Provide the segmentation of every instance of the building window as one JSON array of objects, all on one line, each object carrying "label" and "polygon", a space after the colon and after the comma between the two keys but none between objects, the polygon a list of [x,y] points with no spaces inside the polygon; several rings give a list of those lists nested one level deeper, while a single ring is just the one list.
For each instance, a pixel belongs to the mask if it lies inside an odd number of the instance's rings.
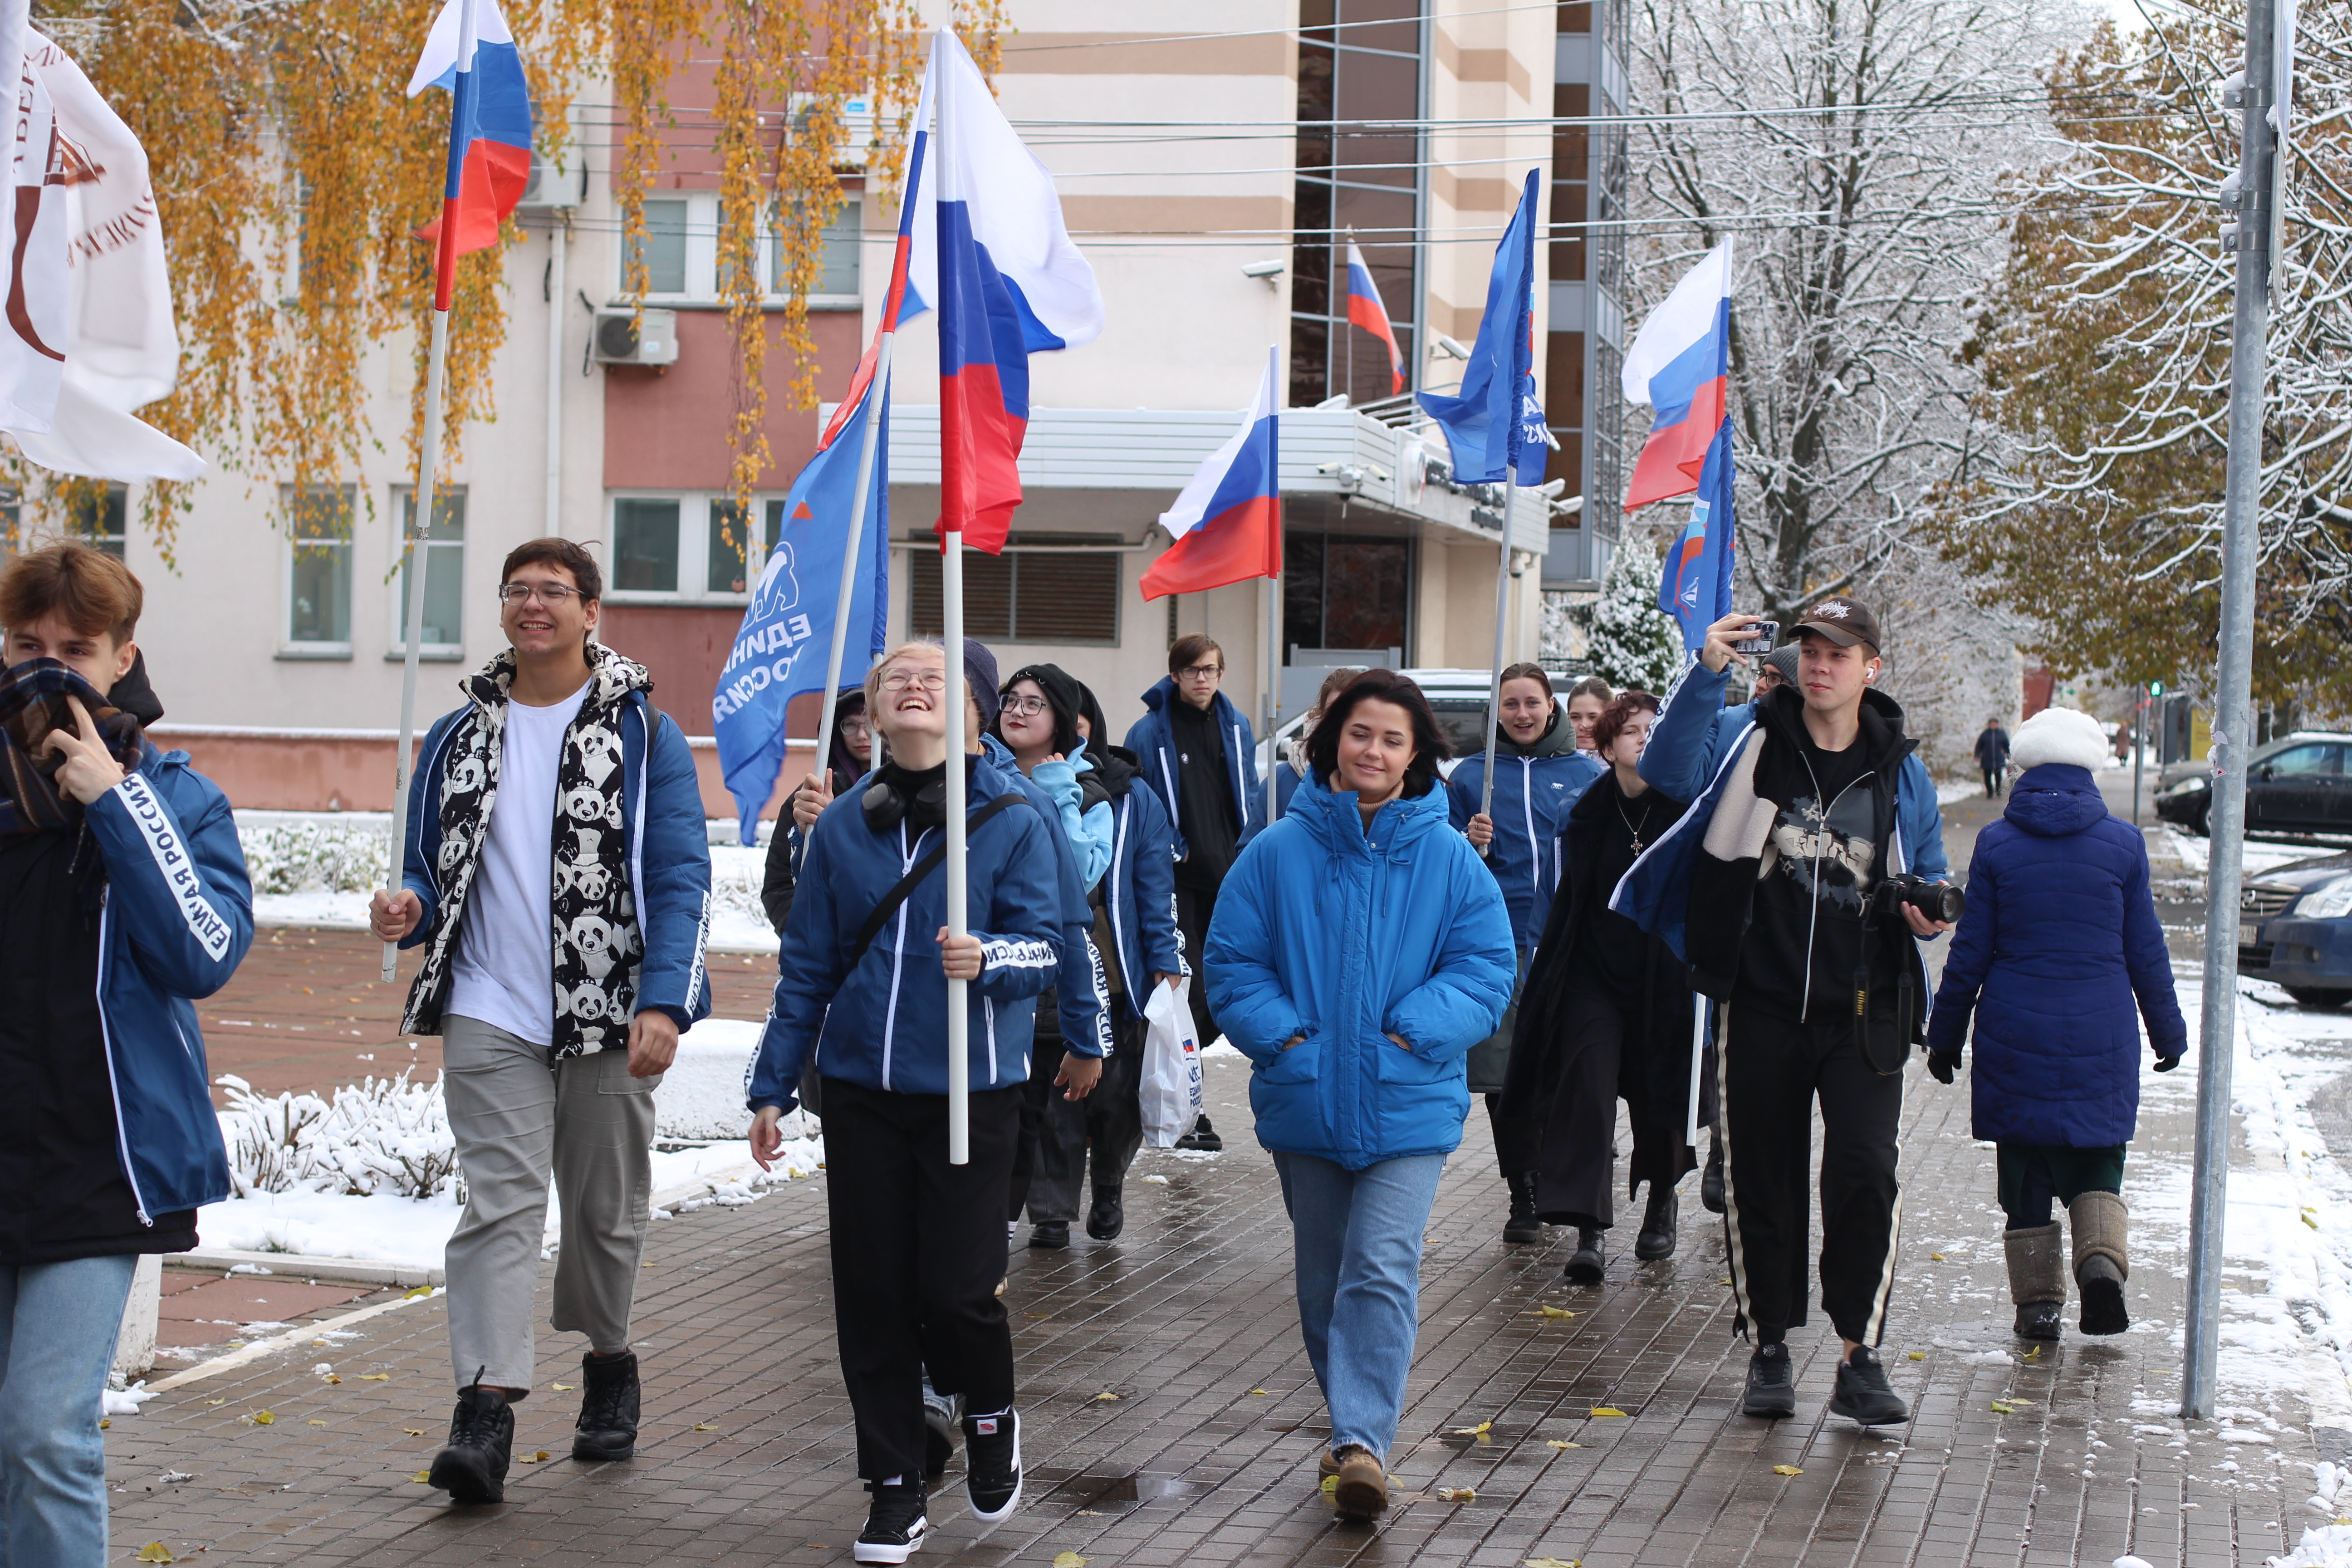
[{"label": "building window", "polygon": [[630,261],[641,257],[646,270],[646,286],[648,295],[683,296],[688,293],[689,274],[688,260],[689,216],[693,204],[687,198],[649,198],[644,202],[645,236],[629,243],[630,257],[625,260],[620,289],[625,292],[629,288]]},{"label": "building window", "polygon": [[679,528],[681,502],[674,499],[624,498],[615,500],[614,516],[613,586],[616,591],[674,594],[679,589]]},{"label": "building window", "polygon": [[[630,286],[627,256],[641,256],[646,263],[647,300],[680,303],[717,303],[721,290],[719,237],[726,211],[714,192],[648,198],[645,204],[646,235],[625,248],[615,284],[615,298],[627,297]],[[839,305],[861,297],[862,203],[852,196],[824,229],[819,275],[811,298]],[[772,300],[782,300],[788,289],[780,236],[772,223],[758,236],[751,259],[751,277],[760,280]]]},{"label": "building window", "polygon": [[[436,487],[430,529],[421,545],[424,556],[423,628],[419,642],[420,657],[461,657],[466,496],[465,487]],[[394,567],[394,622],[391,630],[390,657],[405,657],[409,606],[409,578],[407,554],[402,544],[415,526],[415,493],[411,487],[394,486],[392,491],[394,512],[400,519],[402,531],[394,540],[394,549],[401,552]]]},{"label": "building window", "polygon": [[352,531],[355,489],[351,486],[284,487],[280,487],[280,507],[287,537],[286,616],[282,651],[294,656],[350,658],[352,642]]},{"label": "building window", "polygon": [[709,505],[705,579],[708,593],[739,595],[748,592],[749,531],[747,516],[737,501],[730,498],[715,500]]},{"label": "building window", "polygon": [[1307,406],[1344,392],[1358,405],[1391,397],[1392,379],[1385,344],[1348,321],[1347,245],[1351,236],[1365,258],[1402,353],[1408,392],[1419,384],[1417,343],[1420,136],[1411,126],[1422,117],[1420,0],[1302,0],[1297,102],[1296,241],[1292,262],[1291,405]]},{"label": "building window", "polygon": [[[846,200],[823,232],[819,275],[811,297],[854,298],[861,294],[862,204],[855,198]],[[784,248],[779,233],[770,234],[771,264],[769,289],[779,296],[790,293],[790,279],[786,273]]]},{"label": "building window", "polygon": [[72,479],[61,481],[60,489],[65,505],[67,538],[121,559],[127,551],[127,485],[84,479]]},{"label": "building window", "polygon": [[768,552],[746,521],[765,516],[767,542],[774,541],[781,519],[781,502],[756,494],[748,513],[740,511],[733,496],[700,493],[612,497],[608,593],[624,600],[742,604]]},{"label": "building window", "polygon": [[[1284,625],[1286,643],[1304,649],[1367,651],[1410,648],[1410,613],[1412,559],[1411,540],[1333,533],[1318,528],[1292,528],[1285,531]],[[1302,504],[1292,502],[1294,516]]]},{"label": "building window", "polygon": [[[965,633],[971,637],[1032,644],[1117,644],[1121,588],[1121,555],[1112,548],[1083,551],[1045,547],[1076,543],[1118,545],[1116,536],[1030,535],[1031,544],[1016,532],[1002,557],[967,550],[963,558]],[[936,637],[942,633],[941,563],[934,540],[928,534],[918,537],[911,551],[909,622],[915,637]]]}]

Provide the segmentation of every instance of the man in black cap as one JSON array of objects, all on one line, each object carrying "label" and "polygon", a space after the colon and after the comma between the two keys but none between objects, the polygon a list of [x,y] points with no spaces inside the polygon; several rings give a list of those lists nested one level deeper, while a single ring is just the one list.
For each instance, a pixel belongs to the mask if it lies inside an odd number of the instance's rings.
[{"label": "man in black cap", "polygon": [[1909,1414],[1877,1360],[1901,1213],[1896,1168],[1902,1074],[1912,1045],[1923,1039],[1927,987],[1916,941],[1948,929],[1907,902],[1888,910],[1880,883],[1900,873],[1946,879],[1940,816],[1933,783],[1904,732],[1902,708],[1874,688],[1883,668],[1875,616],[1850,596],[1819,600],[1797,626],[1798,679],[1740,708],[1721,708],[1727,668],[1757,617],[1737,613],[1712,625],[1695,668],[1653,728],[1639,770],[1663,794],[1696,804],[1627,876],[1613,904],[1685,953],[1696,989],[1714,999],[1729,1258],[1740,1327],[1757,1337],[1743,1406],[1751,1416],[1786,1417],[1796,1406],[1786,1333],[1807,1321],[1811,1108],[1817,1100],[1823,1126],[1820,1270],[1823,1301],[1843,1342],[1830,1411],[1870,1426],[1905,1421]]}]

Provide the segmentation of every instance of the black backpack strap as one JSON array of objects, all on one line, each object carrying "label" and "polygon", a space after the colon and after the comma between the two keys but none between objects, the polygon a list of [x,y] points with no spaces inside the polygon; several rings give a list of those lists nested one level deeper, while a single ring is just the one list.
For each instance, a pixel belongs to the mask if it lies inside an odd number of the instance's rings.
[{"label": "black backpack strap", "polygon": [[[906,875],[882,896],[859,930],[845,969],[855,969],[873,942],[924,879],[944,862],[947,847],[944,836],[940,843],[924,854]],[[967,836],[992,817],[1012,807],[1024,803],[1024,795],[1009,792],[988,802],[967,819]]]}]

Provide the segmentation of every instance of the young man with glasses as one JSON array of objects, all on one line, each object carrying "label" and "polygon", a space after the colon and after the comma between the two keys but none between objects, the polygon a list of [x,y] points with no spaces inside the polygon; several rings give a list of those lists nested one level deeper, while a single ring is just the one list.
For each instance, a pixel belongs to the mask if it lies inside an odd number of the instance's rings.
[{"label": "young man with glasses", "polygon": [[[1160,797],[1176,828],[1178,926],[1196,971],[1223,878],[1244,845],[1265,826],[1263,788],[1255,764],[1254,734],[1249,721],[1219,689],[1226,665],[1221,646],[1202,634],[1180,637],[1169,650],[1169,676],[1142,695],[1148,712],[1129,730],[1125,746],[1139,758],[1146,781]],[[1196,974],[1190,1001],[1203,1047],[1219,1036],[1203,979]],[[1178,1147],[1219,1150],[1223,1143],[1204,1114]]]},{"label": "young man with glasses", "polygon": [[534,1305],[551,1173],[560,1198],[562,1234],[553,1289],[552,1326],[589,1337],[572,1457],[583,1461],[630,1458],[639,1421],[639,1381],[628,1331],[649,1210],[653,1094],[685,1028],[711,1010],[704,961],[711,884],[704,815],[692,757],[681,730],[653,707],[648,671],[596,643],[602,574],[578,543],[548,537],[519,545],[502,565],[500,621],[511,645],[461,685],[468,700],[428,731],[412,783],[402,893],[373,897],[371,925],[379,939],[425,947],[403,1023],[404,1032],[443,1036],[449,1118],[469,1191],[465,1214],[447,1246],[448,1317],[458,1395],[448,1443],[433,1459],[428,1482],[462,1504],[502,1501],[514,1428],[511,1410],[534,1383]]}]

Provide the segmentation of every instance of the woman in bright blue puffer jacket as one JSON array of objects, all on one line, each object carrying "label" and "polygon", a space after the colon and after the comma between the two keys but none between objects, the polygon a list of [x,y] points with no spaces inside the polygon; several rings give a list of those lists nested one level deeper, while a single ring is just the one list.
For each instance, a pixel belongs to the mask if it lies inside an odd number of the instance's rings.
[{"label": "woman in bright blue puffer jacket", "polygon": [[1929,1070],[1950,1084],[1974,1013],[1973,1128],[1976,1138],[1997,1143],[1999,1193],[2019,1336],[2055,1341],[2066,1292],[2064,1262],[2053,1197],[2068,1208],[2083,1331],[2098,1335],[2126,1330],[2126,1209],[2120,1194],[2125,1148],[2136,1130],[2142,1016],[2159,1072],[2176,1066],[2188,1045],[2163,934],[2153,906],[2146,844],[2138,830],[2108,813],[2093,775],[2110,752],[2097,723],[2075,710],[2049,709],[2021,725],[2010,755],[2021,768],[2003,816],[1979,837],[1967,885],[1968,901],[1928,1022]]},{"label": "woman in bright blue puffer jacket", "polygon": [[1349,1517],[1373,1518],[1388,1506],[1383,1458],[1395,1436],[1415,1338],[1420,1246],[1446,1155],[1458,1146],[1469,1101],[1464,1057],[1496,1026],[1515,983],[1515,942],[1505,900],[1475,851],[1450,826],[1435,768],[1446,747],[1419,687],[1390,670],[1367,670],[1332,699],[1307,742],[1308,771],[1285,816],[1245,847],[1225,880],[1204,947],[1204,970],[1214,1015],[1255,1067],[1250,1094],[1260,1142],[1273,1154],[1294,1228],[1297,1287],[1304,1339],[1329,1411],[1336,1506]]}]

